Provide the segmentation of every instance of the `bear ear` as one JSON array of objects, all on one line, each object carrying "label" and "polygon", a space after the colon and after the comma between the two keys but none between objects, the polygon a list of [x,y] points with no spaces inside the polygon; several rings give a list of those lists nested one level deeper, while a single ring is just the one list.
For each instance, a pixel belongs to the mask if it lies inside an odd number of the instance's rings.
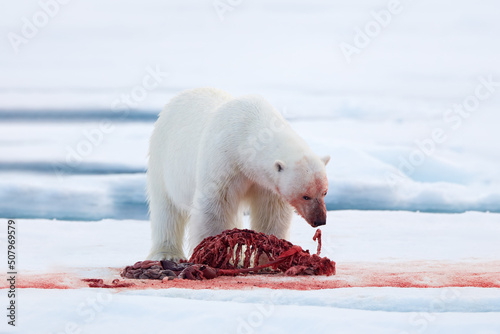
[{"label": "bear ear", "polygon": [[285,163],[279,160],[276,160],[274,164],[274,167],[277,172],[282,172],[285,168]]},{"label": "bear ear", "polygon": [[331,157],[328,155],[324,156],[320,159],[324,162],[325,167],[327,165],[330,160]]}]

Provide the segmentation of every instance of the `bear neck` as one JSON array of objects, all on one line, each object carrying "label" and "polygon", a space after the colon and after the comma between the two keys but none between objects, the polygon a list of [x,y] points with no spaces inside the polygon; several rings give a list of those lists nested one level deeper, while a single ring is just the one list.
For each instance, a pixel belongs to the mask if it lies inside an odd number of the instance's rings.
[{"label": "bear neck", "polygon": [[278,160],[284,163],[286,169],[290,168],[299,161],[314,156],[314,154],[304,140],[288,126],[286,131],[276,133],[272,141],[267,144],[262,146],[262,149],[258,150],[253,160],[245,166],[244,173],[254,182],[265,188],[274,192],[278,192],[278,181],[280,176],[275,167],[275,162]]}]

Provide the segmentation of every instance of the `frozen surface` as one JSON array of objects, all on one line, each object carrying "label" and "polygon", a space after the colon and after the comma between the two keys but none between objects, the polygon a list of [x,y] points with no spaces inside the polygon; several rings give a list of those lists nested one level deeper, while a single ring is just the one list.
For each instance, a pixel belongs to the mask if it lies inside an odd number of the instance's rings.
[{"label": "frozen surface", "polygon": [[[3,321],[0,325],[1,333],[59,333],[77,326],[84,333],[107,333],[111,331],[140,332],[164,330],[193,332],[203,327],[207,333],[233,332],[239,333],[260,332],[264,333],[327,332],[333,328],[340,333],[470,333],[491,334],[500,332],[500,288],[454,287],[434,288],[360,287],[306,291],[265,289],[248,286],[241,290],[197,290],[170,288],[166,289],[122,290],[81,288],[64,290],[23,288],[18,290],[18,326],[14,332]],[[400,271],[411,271],[412,263],[439,263],[442,271],[447,271],[447,264],[457,264],[465,268],[480,263],[495,263],[499,273],[500,247],[500,215],[491,213],[435,214],[404,212],[350,211],[329,211],[328,224],[323,227],[323,254],[335,260],[339,271],[350,264],[361,261],[367,270],[392,263],[400,263]],[[18,219],[19,281],[40,274],[79,272],[83,275],[100,277],[111,267],[122,267],[144,258],[149,246],[149,226],[146,221],[128,220],[108,220],[89,222]],[[293,221],[292,241],[306,248],[315,249],[315,244],[311,239],[313,229],[297,216]],[[1,252],[0,262],[5,262],[5,254]],[[5,245],[5,237],[2,233],[0,243]]]},{"label": "frozen surface", "polygon": [[[330,211],[328,215],[328,224],[322,227],[323,237],[322,255],[330,257],[339,263],[348,262],[377,262],[432,261],[489,261],[500,260],[500,215],[492,213],[436,214],[404,212],[360,211]],[[48,272],[57,268],[122,267],[144,259],[150,248],[150,233],[149,222],[136,220],[107,220],[86,222],[31,219],[18,221],[18,233],[22,251],[18,269],[25,271]],[[295,215],[292,225],[291,242],[301,245],[305,249],[316,250],[316,243],[311,239],[314,231],[301,217]],[[4,251],[0,256],[0,263],[5,256]]]},{"label": "frozen surface", "polygon": [[[291,121],[293,126],[318,153],[333,156],[328,169],[331,189],[327,199],[328,209],[415,210],[433,212],[500,211],[500,152],[496,145],[500,141],[499,86],[500,77],[497,9],[499,4],[492,0],[472,4],[468,1],[446,3],[401,1],[400,10],[369,44],[348,60],[341,51],[342,42],[353,45],[357,29],[362,29],[387,8],[389,2],[363,0],[346,3],[326,1],[269,1],[235,2],[220,17],[212,2],[193,0],[180,3],[151,0],[141,2],[121,1],[119,11],[115,3],[92,0],[61,5],[54,17],[15,52],[9,40],[9,34],[21,34],[25,22],[41,11],[40,3],[34,1],[8,2],[8,9],[0,13],[0,32],[4,37],[0,42],[0,200],[0,216],[92,220],[105,218],[126,219],[146,219],[144,188],[147,143],[156,115],[170,98],[185,89],[203,86],[220,87],[235,95],[257,93],[264,96]],[[103,120],[107,120],[108,130],[101,139],[96,132]],[[482,96],[477,105],[464,109],[464,104],[475,96]],[[437,129],[440,142],[429,143]],[[149,88],[140,94],[147,76],[157,81],[146,80]],[[72,208],[62,204],[71,201]]]},{"label": "frozen surface", "polygon": [[[436,153],[426,157],[425,163],[406,174],[400,171],[401,159],[406,159],[416,149],[413,141],[427,131],[426,124],[420,120],[400,124],[394,121],[372,122],[345,119],[333,120],[292,120],[291,124],[309,143],[318,154],[329,154],[333,157],[327,168],[330,186],[326,200],[328,209],[411,210],[434,212],[461,212],[474,210],[500,212],[500,159],[495,141],[479,140],[475,138],[489,132],[496,133],[495,123],[478,124],[476,130],[466,131],[436,149]],[[91,120],[83,122],[0,122],[1,143],[0,150],[0,213],[5,216],[25,218],[50,218],[84,220],[98,220],[104,218],[127,219],[147,219],[147,207],[145,201],[145,174],[149,139],[154,122],[112,122],[112,132],[98,134],[99,123]]]},{"label": "frozen surface", "polygon": [[459,288],[448,294],[456,293],[460,295],[449,302],[440,302],[440,289],[423,291],[416,289],[403,290],[394,288],[383,289],[356,288],[311,292],[297,292],[264,290],[259,292],[184,290],[148,291],[121,293],[91,289],[71,290],[44,290],[28,289],[20,291],[20,298],[24,301],[22,310],[19,315],[19,327],[17,331],[9,331],[3,333],[59,333],[71,328],[79,328],[84,333],[105,333],[120,331],[124,333],[174,331],[198,332],[202,327],[205,333],[307,333],[311,332],[360,333],[459,333],[496,334],[500,328],[499,311],[500,292],[491,289]]},{"label": "frozen surface", "polygon": [[[115,99],[140,84],[148,66],[158,66],[169,75],[135,107],[156,109],[181,89],[208,85],[228,89],[236,94],[252,92],[265,94],[279,107],[287,106],[289,111],[304,116],[326,115],[383,120],[389,118],[428,120],[434,116],[440,116],[445,108],[472,93],[480,75],[500,75],[497,56],[500,51],[496,33],[500,24],[496,17],[497,1],[491,0],[473,4],[464,0],[447,3],[401,1],[401,10],[381,32],[348,63],[340,48],[342,42],[353,44],[356,27],[362,28],[373,19],[371,12],[387,9],[388,1],[357,0],[346,4],[320,0],[308,1],[272,1],[258,0],[233,6],[220,18],[211,1],[192,0],[179,3],[154,0],[143,1],[140,5],[130,0],[120,2],[119,13],[114,2],[93,1],[72,2],[61,7],[53,19],[16,52],[7,38],[1,39],[0,69],[1,73],[0,84],[3,109],[32,108],[42,110],[49,108],[66,109],[108,109]],[[29,19],[41,9],[36,0],[8,3],[9,10],[0,14],[2,36],[21,32],[23,16]],[[500,103],[496,99],[485,101],[492,105]]]}]

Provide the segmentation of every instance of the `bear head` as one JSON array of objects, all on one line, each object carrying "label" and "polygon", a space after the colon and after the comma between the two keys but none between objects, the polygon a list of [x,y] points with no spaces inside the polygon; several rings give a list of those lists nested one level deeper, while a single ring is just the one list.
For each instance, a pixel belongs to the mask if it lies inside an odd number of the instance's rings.
[{"label": "bear head", "polygon": [[321,158],[314,156],[305,156],[295,161],[289,162],[288,161],[276,160],[274,164],[274,169],[277,176],[276,181],[276,191],[284,197],[288,203],[294,207],[299,215],[300,215],[313,227],[317,227],[326,224],[327,211],[324,199],[328,190],[328,182],[325,167],[331,158],[328,156]]}]

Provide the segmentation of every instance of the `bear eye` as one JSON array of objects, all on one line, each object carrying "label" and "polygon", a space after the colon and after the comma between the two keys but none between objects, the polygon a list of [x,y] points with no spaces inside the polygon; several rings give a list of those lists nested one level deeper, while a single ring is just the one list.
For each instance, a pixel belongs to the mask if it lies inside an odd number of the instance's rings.
[{"label": "bear eye", "polygon": [[303,196],[303,199],[306,200],[311,200],[311,197],[307,196]]}]

